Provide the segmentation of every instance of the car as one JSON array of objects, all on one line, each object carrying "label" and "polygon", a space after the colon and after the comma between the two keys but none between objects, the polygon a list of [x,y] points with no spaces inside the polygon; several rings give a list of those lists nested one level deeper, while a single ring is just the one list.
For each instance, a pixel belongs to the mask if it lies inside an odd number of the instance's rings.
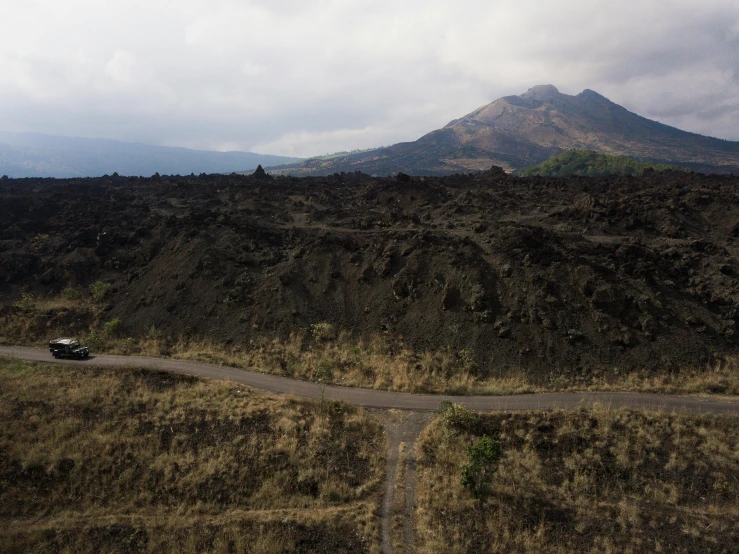
[{"label": "car", "polygon": [[81,345],[78,339],[74,338],[58,338],[49,342],[49,349],[53,357],[58,359],[62,358],[83,359],[89,357],[89,349],[85,346]]}]

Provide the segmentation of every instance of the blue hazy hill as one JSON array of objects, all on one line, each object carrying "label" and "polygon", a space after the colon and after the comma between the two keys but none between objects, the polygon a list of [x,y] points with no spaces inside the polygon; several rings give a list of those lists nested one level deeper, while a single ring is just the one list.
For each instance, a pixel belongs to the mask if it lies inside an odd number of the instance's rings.
[{"label": "blue hazy hill", "polygon": [[0,174],[12,177],[55,177],[60,178],[98,176],[116,173],[123,175],[149,176],[154,174],[227,173],[254,170],[258,165],[267,166],[295,162],[295,158],[236,151],[230,152],[220,152],[115,141],[116,140],[68,137],[31,133],[0,132]]}]

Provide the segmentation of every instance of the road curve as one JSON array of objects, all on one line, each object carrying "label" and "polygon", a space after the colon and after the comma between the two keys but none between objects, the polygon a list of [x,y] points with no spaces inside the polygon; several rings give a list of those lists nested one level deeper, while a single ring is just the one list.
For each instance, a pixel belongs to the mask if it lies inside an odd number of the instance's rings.
[{"label": "road curve", "polygon": [[[721,400],[712,398],[635,393],[587,392],[529,394],[505,396],[454,396],[404,393],[337,386],[325,386],[325,398],[365,407],[422,411],[434,411],[442,400],[448,400],[478,411],[529,410],[578,407],[582,402],[589,403],[597,402],[615,407],[624,407],[714,413],[739,414],[739,400]],[[107,367],[137,367],[214,379],[228,380],[271,392],[315,399],[321,397],[321,388],[313,383],[281,376],[259,373],[207,363],[184,360],[133,356],[101,355],[91,356],[87,361],[61,360],[52,359],[47,349],[7,346],[0,346],[0,356],[7,356],[36,362]]]}]

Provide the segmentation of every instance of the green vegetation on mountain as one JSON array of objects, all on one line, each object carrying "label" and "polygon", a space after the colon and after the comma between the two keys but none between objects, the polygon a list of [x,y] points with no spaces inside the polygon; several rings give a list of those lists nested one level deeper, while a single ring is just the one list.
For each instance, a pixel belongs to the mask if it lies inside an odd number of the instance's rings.
[{"label": "green vegetation on mountain", "polygon": [[534,176],[559,177],[573,175],[593,177],[605,177],[615,175],[641,175],[645,169],[652,169],[656,171],[664,171],[668,170],[690,172],[687,168],[673,165],[648,163],[622,156],[612,156],[589,150],[569,150],[552,157],[540,164],[525,169],[519,172],[519,176]]}]

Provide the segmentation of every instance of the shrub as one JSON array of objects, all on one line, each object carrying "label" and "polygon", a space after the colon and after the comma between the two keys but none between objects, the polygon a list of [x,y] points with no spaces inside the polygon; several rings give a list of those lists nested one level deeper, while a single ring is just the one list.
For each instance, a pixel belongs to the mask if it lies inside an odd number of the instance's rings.
[{"label": "shrub", "polygon": [[103,334],[107,337],[115,337],[119,334],[121,326],[121,322],[119,318],[115,318],[103,324]]},{"label": "shrub", "polygon": [[76,289],[72,287],[67,287],[61,292],[62,297],[68,300],[73,301],[80,299],[81,293]]},{"label": "shrub", "polygon": [[36,301],[34,296],[28,293],[22,295],[21,299],[18,301],[18,305],[21,309],[26,310],[33,310],[36,306]]},{"label": "shrub", "polygon": [[472,491],[475,497],[480,499],[485,497],[489,491],[489,485],[497,468],[502,453],[501,442],[488,436],[484,436],[479,439],[468,449],[467,462],[461,469],[461,483],[463,487]]},{"label": "shrub", "polygon": [[319,323],[311,324],[311,331],[313,338],[317,341],[327,341],[333,339],[335,336],[335,330],[334,326],[330,323],[324,322]]},{"label": "shrub", "polygon": [[85,343],[88,348],[95,350],[102,348],[104,344],[104,340],[99,331],[91,328],[90,331],[84,340]]},{"label": "shrub", "polygon": [[322,360],[315,369],[313,373],[313,382],[325,384],[331,382],[333,379],[333,367],[330,361]]},{"label": "shrub", "polygon": [[470,373],[474,373],[477,369],[477,363],[475,360],[475,352],[473,348],[467,348],[461,350],[457,352],[457,356],[460,363],[464,371]]},{"label": "shrub", "polygon": [[148,339],[154,339],[159,337],[159,331],[156,326],[156,325],[152,323],[147,329],[146,332],[145,337]]},{"label": "shrub", "polygon": [[135,339],[131,337],[129,337],[124,340],[122,345],[124,354],[129,355],[137,351],[137,347]]},{"label": "shrub", "polygon": [[95,301],[101,301],[107,296],[108,292],[112,284],[99,280],[90,285],[90,291]]},{"label": "shrub", "polygon": [[479,417],[467,408],[461,405],[453,403],[447,400],[443,400],[436,412],[441,415],[446,426],[457,431],[465,431],[470,432],[479,424]]}]

